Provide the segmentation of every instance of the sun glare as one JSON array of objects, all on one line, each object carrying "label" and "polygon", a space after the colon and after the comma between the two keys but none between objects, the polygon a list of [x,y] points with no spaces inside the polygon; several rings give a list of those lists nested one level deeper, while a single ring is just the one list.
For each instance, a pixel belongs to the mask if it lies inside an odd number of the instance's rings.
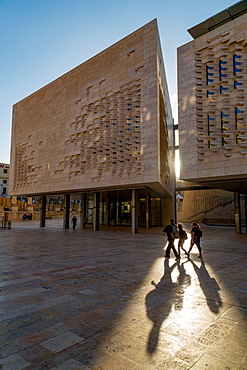
[{"label": "sun glare", "polygon": [[177,178],[181,177],[180,176],[180,163],[179,150],[175,150],[175,173]]}]

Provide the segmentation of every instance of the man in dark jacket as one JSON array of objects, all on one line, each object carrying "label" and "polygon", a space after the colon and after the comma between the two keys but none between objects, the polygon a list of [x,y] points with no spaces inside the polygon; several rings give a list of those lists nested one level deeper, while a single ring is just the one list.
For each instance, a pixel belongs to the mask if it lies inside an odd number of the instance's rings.
[{"label": "man in dark jacket", "polygon": [[73,225],[73,229],[75,230],[75,228],[77,225],[77,219],[75,215],[74,215],[71,221]]},{"label": "man in dark jacket", "polygon": [[174,244],[174,240],[172,236],[173,227],[176,227],[174,219],[172,219],[174,218],[170,219],[170,224],[166,226],[163,230],[163,235],[165,235],[166,233],[168,240],[168,245],[166,250],[165,255],[166,258],[170,258],[170,250],[172,249],[176,258],[174,259],[179,260],[179,255],[175,248]]}]

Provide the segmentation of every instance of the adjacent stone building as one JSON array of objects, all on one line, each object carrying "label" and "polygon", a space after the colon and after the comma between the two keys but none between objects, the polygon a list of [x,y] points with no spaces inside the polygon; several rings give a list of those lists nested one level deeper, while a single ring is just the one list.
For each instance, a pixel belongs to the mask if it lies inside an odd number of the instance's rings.
[{"label": "adjacent stone building", "polygon": [[168,220],[174,213],[174,137],[173,122],[156,19],[146,25],[16,104],[13,108],[13,117],[11,150],[10,195],[41,196],[42,208],[41,226],[45,225],[45,197],[65,197],[65,205],[64,228],[69,227],[69,199],[82,199],[83,217],[92,217],[95,231],[99,229],[99,224],[132,225],[132,231],[137,232],[138,224],[143,226],[160,225]]},{"label": "adjacent stone building", "polygon": [[189,30],[194,40],[178,48],[178,83],[179,105],[179,142],[181,166],[181,179],[210,187],[235,192],[235,219],[237,232],[241,232],[240,196],[244,197],[246,206],[247,182],[247,86],[247,5],[245,1],[241,1]]},{"label": "adjacent stone building", "polygon": [[9,177],[10,165],[5,163],[0,163],[0,195],[4,195],[2,196],[8,195]]}]

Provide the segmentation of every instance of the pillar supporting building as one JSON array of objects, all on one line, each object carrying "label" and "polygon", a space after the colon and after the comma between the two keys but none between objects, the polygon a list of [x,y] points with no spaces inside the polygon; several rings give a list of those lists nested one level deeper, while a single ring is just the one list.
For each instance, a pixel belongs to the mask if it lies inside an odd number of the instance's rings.
[{"label": "pillar supporting building", "polygon": [[41,200],[40,213],[40,227],[45,227],[46,210],[46,196],[41,196]]}]

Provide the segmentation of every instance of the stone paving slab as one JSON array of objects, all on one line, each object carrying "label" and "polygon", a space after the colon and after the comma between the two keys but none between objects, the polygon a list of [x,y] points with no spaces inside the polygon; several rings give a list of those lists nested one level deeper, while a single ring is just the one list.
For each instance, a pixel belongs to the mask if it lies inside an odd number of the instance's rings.
[{"label": "stone paving slab", "polygon": [[[140,229],[138,234],[132,235],[130,228],[104,228],[96,233],[91,229],[62,230],[62,220],[47,220],[46,228],[40,228],[37,221],[13,222],[11,230],[0,230],[0,252],[1,256],[0,285],[0,369],[95,369],[106,370],[215,369],[247,369],[247,289],[246,278],[247,234],[237,235],[232,227],[219,227],[202,225],[203,237],[202,241],[203,259],[198,259],[198,251],[194,246],[189,260],[183,253],[180,262],[175,261],[174,256],[169,259],[164,258],[165,239],[162,234],[162,228]],[[185,230],[190,231],[190,225],[185,224]],[[187,239],[185,249],[190,245]]]}]

